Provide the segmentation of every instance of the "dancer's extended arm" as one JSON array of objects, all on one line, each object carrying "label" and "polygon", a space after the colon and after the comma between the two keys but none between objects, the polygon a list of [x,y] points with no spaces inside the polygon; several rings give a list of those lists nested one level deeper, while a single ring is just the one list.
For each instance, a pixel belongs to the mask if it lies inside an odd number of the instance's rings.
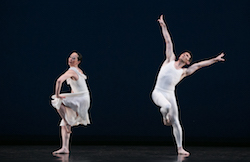
[{"label": "dancer's extended arm", "polygon": [[173,52],[173,46],[171,38],[166,26],[166,25],[163,19],[163,15],[162,14],[158,20],[159,23],[161,27],[163,36],[165,41],[166,47],[166,52],[165,50],[166,58],[166,62],[169,62],[176,59],[174,58],[176,57],[174,53]]},{"label": "dancer's extended arm", "polygon": [[225,56],[224,55],[224,53],[222,53],[217,56],[217,57],[203,61],[201,61],[192,65],[186,69],[185,73],[184,71],[184,75],[183,77],[193,74],[194,72],[203,67],[205,67],[213,64],[220,61],[225,61],[225,59],[221,57]]}]

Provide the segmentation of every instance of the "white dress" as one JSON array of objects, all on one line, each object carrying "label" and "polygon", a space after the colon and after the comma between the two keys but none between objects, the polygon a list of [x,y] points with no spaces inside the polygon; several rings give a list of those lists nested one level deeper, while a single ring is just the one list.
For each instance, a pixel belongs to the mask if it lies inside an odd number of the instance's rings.
[{"label": "white dress", "polygon": [[[73,80],[70,78],[67,79],[67,84],[69,84],[71,88],[74,93],[63,93],[59,95],[67,97],[62,99],[56,98],[55,94],[52,96],[52,100],[51,102],[54,108],[59,109],[60,109],[61,104],[64,104],[66,106],[66,110],[65,119],[66,119],[68,124],[72,126],[75,126],[81,124],[85,125],[90,124],[88,110],[90,106],[90,100],[89,91],[86,82],[87,77],[83,74],[78,71],[75,67],[72,67],[68,69],[76,72],[79,77],[79,79],[77,80]],[[65,126],[65,122],[62,118],[60,125],[61,126]]]}]

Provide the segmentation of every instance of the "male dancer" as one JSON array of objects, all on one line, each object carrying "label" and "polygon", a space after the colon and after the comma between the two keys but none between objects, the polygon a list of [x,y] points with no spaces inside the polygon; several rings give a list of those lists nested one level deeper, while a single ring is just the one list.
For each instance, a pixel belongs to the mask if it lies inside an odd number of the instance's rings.
[{"label": "male dancer", "polygon": [[192,65],[187,68],[182,68],[186,65],[189,65],[191,61],[191,53],[188,51],[182,53],[179,57],[177,61],[175,61],[176,57],[173,51],[173,46],[170,35],[168,32],[166,25],[163,19],[163,15],[162,14],[158,20],[161,27],[163,35],[166,45],[166,58],[162,65],[158,74],[155,86],[152,95],[153,102],[160,107],[160,111],[162,115],[163,119],[163,123],[168,126],[172,125],[174,135],[177,146],[177,150],[178,154],[185,155],[189,155],[189,152],[185,151],[182,146],[182,128],[179,121],[178,110],[174,90],[175,92],[175,87],[178,83],[181,80],[185,77],[192,74],[197,70],[203,67],[208,66],[217,62],[222,61],[226,61],[222,57],[224,56],[224,52],[214,58],[199,62]]}]

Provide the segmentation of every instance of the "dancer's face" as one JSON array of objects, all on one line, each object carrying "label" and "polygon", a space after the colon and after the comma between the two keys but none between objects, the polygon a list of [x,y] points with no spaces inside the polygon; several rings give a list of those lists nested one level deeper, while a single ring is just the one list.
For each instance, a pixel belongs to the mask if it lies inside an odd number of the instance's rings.
[{"label": "dancer's face", "polygon": [[179,58],[179,59],[188,65],[190,64],[191,55],[187,52],[185,52],[181,54]]},{"label": "dancer's face", "polygon": [[68,65],[71,66],[78,66],[80,62],[78,59],[78,54],[74,52],[69,56],[68,61]]}]

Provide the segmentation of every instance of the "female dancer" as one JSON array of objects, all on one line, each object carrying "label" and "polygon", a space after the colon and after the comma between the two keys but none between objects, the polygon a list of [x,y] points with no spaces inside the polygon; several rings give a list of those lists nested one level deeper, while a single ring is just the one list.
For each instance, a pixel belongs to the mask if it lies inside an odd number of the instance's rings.
[{"label": "female dancer", "polygon": [[[72,51],[68,59],[68,64],[70,68],[63,74],[57,79],[55,87],[55,95],[51,96],[53,100],[51,102],[54,108],[56,108],[58,112],[62,119],[60,124],[61,128],[62,145],[61,149],[53,152],[54,154],[61,153],[69,153],[69,142],[71,131],[71,127],[81,124],[85,125],[90,124],[89,118],[88,111],[90,104],[90,99],[88,87],[85,80],[88,78],[83,74],[83,71],[79,67],[80,62],[81,64],[82,59],[82,55],[76,51]],[[60,94],[62,84],[66,79],[71,88],[71,93],[64,93]]]}]

